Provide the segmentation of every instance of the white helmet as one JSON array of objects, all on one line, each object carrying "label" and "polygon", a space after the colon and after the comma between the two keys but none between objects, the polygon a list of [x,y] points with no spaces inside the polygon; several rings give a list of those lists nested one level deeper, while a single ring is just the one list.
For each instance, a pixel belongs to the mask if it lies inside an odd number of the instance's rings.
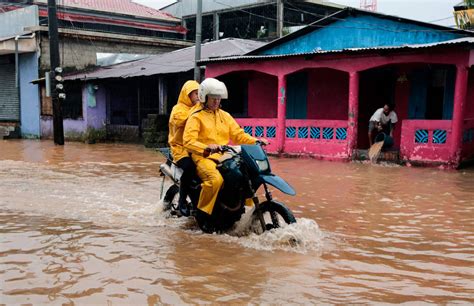
[{"label": "white helmet", "polygon": [[214,78],[207,78],[200,84],[198,92],[199,100],[204,103],[206,100],[206,96],[209,95],[217,95],[221,97],[222,99],[226,99],[228,98],[228,94],[227,89],[224,83]]}]

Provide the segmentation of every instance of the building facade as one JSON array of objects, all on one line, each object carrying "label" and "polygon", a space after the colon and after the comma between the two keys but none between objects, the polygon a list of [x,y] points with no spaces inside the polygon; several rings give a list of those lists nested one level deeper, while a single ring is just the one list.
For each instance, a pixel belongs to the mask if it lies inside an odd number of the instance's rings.
[{"label": "building facade", "polygon": [[[189,46],[190,44],[182,40],[187,30],[181,26],[180,20],[166,13],[139,5],[129,0],[115,0],[110,2],[83,0],[64,0],[58,5],[59,43],[61,65],[66,73],[96,67],[97,53],[148,54],[158,54]],[[29,1],[0,1],[0,136],[20,136],[27,138],[51,137],[40,132],[50,130],[52,111],[51,100],[45,96],[44,85],[31,82],[42,78],[45,72],[50,70],[47,7],[47,0],[33,0]],[[62,105],[65,120],[74,120],[83,119],[81,86],[77,84],[67,84],[67,98]]]},{"label": "building facade", "polygon": [[216,77],[229,84],[243,88],[241,93],[230,98],[240,123],[249,134],[270,139],[269,151],[292,154],[305,154],[329,160],[348,160],[354,158],[358,150],[368,149],[368,121],[373,112],[387,103],[395,103],[399,120],[394,133],[395,147],[403,160],[415,163],[441,164],[456,167],[463,161],[473,157],[474,105],[474,79],[473,70],[474,58],[472,33],[354,9],[345,10],[321,20],[241,57],[206,61],[206,77]]},{"label": "building facade", "polygon": [[[284,34],[341,10],[344,6],[322,0],[299,0],[287,1],[265,0],[221,0],[217,1],[202,1],[202,40],[217,40],[221,38],[230,38],[253,39],[265,41],[270,41],[279,37],[279,23],[281,22],[282,31]],[[195,35],[197,0],[179,0],[161,9],[181,18],[184,26],[189,29],[186,38],[194,41]]]},{"label": "building facade", "polygon": [[[88,128],[105,129],[108,137],[117,139],[137,141],[141,138],[150,114],[159,114],[166,117],[176,103],[182,86],[188,80],[193,79],[195,46],[151,56],[139,60],[97,68],[91,71],[80,72],[66,76],[66,85],[77,84],[82,88],[82,111],[84,115],[82,119],[67,119],[64,123],[67,138],[72,138],[86,132]],[[201,49],[201,58],[205,59],[226,56],[242,55],[264,45],[257,41],[227,38],[202,44]],[[51,123],[43,126],[44,134],[51,134]]]}]

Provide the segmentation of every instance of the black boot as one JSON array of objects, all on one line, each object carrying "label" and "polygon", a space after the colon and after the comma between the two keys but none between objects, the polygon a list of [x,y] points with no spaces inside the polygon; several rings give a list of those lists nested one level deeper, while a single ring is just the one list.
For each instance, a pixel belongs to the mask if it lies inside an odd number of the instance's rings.
[{"label": "black boot", "polygon": [[212,221],[211,216],[210,216],[206,213],[198,209],[197,208],[195,218],[201,230],[205,233],[212,233],[216,232],[216,229]]},{"label": "black boot", "polygon": [[190,216],[190,212],[188,208],[187,201],[186,197],[180,197],[179,199],[178,206],[179,212],[180,212],[182,216],[188,217]]}]

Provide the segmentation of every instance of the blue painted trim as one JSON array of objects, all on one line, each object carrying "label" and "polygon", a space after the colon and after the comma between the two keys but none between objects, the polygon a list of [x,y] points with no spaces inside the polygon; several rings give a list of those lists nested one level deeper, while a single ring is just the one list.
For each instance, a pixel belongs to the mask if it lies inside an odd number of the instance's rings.
[{"label": "blue painted trim", "polygon": [[270,127],[266,127],[266,137],[269,138],[275,138],[276,136],[276,127],[272,126],[268,126]]},{"label": "blue painted trim", "polygon": [[298,130],[298,138],[308,138],[308,127],[299,127]]},{"label": "blue painted trim", "polygon": [[428,130],[416,130],[415,135],[415,143],[428,143]]},{"label": "blue painted trim", "polygon": [[431,141],[435,144],[445,144],[447,139],[447,132],[446,130],[442,130],[438,129],[433,131],[433,141]]},{"label": "blue painted trim", "polygon": [[320,128],[318,127],[311,127],[310,130],[310,138],[315,139],[319,139],[320,137]]},{"label": "blue painted trim", "polygon": [[253,134],[252,135],[253,131],[253,127],[251,126],[244,126],[244,132],[252,136]]},{"label": "blue painted trim", "polygon": [[286,116],[287,119],[307,119],[307,103],[308,81],[308,76],[306,72],[300,72],[289,75],[287,79],[287,93]]},{"label": "blue painted trim", "polygon": [[296,136],[296,128],[294,127],[287,127],[286,130],[286,137],[289,138],[295,138]]}]

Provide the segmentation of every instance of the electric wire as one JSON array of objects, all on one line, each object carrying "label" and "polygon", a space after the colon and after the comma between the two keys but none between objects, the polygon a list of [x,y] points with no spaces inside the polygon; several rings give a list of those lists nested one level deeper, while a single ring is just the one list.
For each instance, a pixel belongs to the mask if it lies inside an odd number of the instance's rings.
[{"label": "electric wire", "polygon": [[[416,32],[431,32],[435,31],[444,32],[456,32],[460,29],[428,29],[424,30],[418,29],[404,29],[400,30],[388,29],[383,27],[375,26],[372,24],[366,22],[354,20],[348,20],[334,16],[335,15],[345,10],[343,9],[334,14],[326,16],[320,19],[330,18],[336,20],[336,21],[353,22],[361,24],[366,24],[371,26],[369,27],[365,27],[343,26],[337,26],[331,25],[332,28],[354,29],[373,30],[377,30],[397,33]],[[269,17],[253,13],[246,10],[223,3],[217,0],[213,0],[215,3],[226,6],[245,13],[258,17],[276,22],[278,20],[275,18]],[[310,24],[305,27],[323,28],[329,25],[314,24]],[[296,23],[288,21],[284,23],[296,25],[301,25],[300,23]],[[286,4],[290,4],[289,2],[285,2]]]}]

